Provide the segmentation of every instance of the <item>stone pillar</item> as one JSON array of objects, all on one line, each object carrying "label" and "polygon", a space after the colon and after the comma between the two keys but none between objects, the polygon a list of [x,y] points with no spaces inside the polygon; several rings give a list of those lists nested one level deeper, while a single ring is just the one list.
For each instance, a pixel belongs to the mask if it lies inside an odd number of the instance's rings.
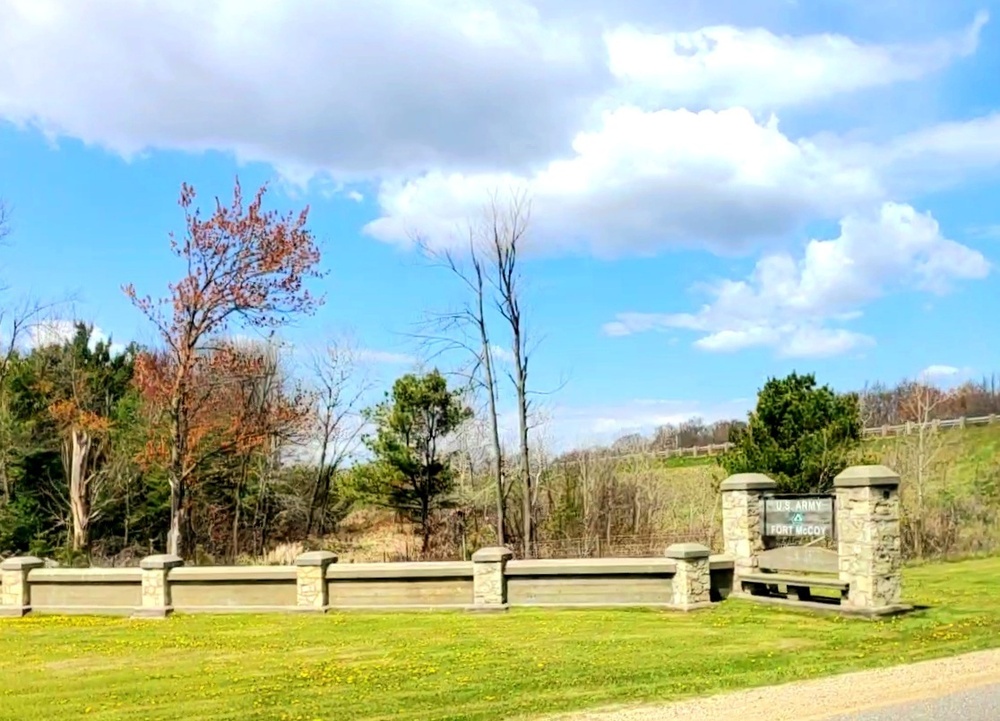
[{"label": "stone pillar", "polygon": [[490,610],[503,610],[507,608],[507,588],[505,572],[506,562],[513,557],[512,551],[504,547],[488,547],[476,551],[472,556],[473,566],[473,578],[474,604],[477,609]]},{"label": "stone pillar", "polygon": [[334,553],[327,551],[313,551],[301,554],[295,560],[297,584],[297,606],[299,610],[319,612],[325,612],[329,602],[328,589],[326,574],[328,566],[337,562],[338,558]]},{"label": "stone pillar", "polygon": [[140,562],[142,588],[141,593],[141,606],[134,615],[147,618],[164,618],[172,612],[172,600],[168,576],[171,569],[182,566],[184,562],[180,557],[170,554],[161,554],[143,558]]},{"label": "stone pillar", "polygon": [[839,578],[849,584],[848,596],[842,603],[846,608],[871,611],[883,610],[900,604],[902,555],[901,551],[899,477],[893,470],[881,465],[848,467],[834,479],[836,502],[836,528],[839,558]]},{"label": "stone pillar", "polygon": [[9,617],[22,617],[31,611],[31,598],[29,578],[30,571],[44,566],[44,562],[38,558],[30,556],[9,558],[0,563],[0,581],[3,585],[0,589],[0,616]]},{"label": "stone pillar", "polygon": [[681,543],[669,546],[665,553],[666,557],[675,561],[676,569],[672,582],[672,605],[683,610],[691,610],[711,603],[710,549],[698,543]]},{"label": "stone pillar", "polygon": [[763,535],[763,497],[765,493],[774,491],[777,487],[776,482],[764,474],[746,473],[731,476],[721,483],[722,501],[724,553],[734,559],[733,589],[738,592],[741,588],[739,575],[755,572],[757,565],[757,554],[764,550]]}]

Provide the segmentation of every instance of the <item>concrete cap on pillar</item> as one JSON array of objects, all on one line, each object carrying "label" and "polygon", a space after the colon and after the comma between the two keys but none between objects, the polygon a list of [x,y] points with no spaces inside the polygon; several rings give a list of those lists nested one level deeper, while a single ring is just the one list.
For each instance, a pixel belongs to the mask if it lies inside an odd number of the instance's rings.
[{"label": "concrete cap on pillar", "polygon": [[665,552],[666,557],[671,559],[682,560],[700,559],[709,557],[711,552],[709,548],[701,544],[695,543],[677,543],[669,546]]},{"label": "concrete cap on pillar", "polygon": [[166,570],[184,565],[184,560],[174,554],[160,554],[146,557],[140,560],[140,568],[144,570]]},{"label": "concrete cap on pillar", "polygon": [[771,490],[777,489],[777,483],[765,474],[757,473],[742,473],[731,475],[720,484],[720,491]]},{"label": "concrete cap on pillar", "polygon": [[863,465],[849,467],[836,476],[833,484],[835,488],[881,487],[886,488],[894,488],[900,486],[900,478],[898,474],[884,465]]},{"label": "concrete cap on pillar", "polygon": [[328,551],[310,551],[298,555],[295,560],[295,565],[301,567],[325,567],[338,561],[338,556],[332,552]]},{"label": "concrete cap on pillar", "polygon": [[472,556],[472,561],[478,563],[499,562],[508,560],[513,557],[513,552],[509,549],[505,547],[487,547],[475,551]]},{"label": "concrete cap on pillar", "polygon": [[13,557],[5,559],[0,565],[0,569],[7,571],[28,570],[43,567],[45,564],[43,560],[33,556],[24,556],[22,557]]}]

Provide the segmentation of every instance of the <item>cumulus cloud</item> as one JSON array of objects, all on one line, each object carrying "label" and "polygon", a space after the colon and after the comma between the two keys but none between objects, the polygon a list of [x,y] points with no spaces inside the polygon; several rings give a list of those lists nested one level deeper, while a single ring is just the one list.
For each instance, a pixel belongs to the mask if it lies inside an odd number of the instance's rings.
[{"label": "cumulus cloud", "polygon": [[[153,149],[232,151],[240,160],[269,162],[290,183],[316,183],[357,202],[365,200],[351,181],[374,181],[380,213],[364,230],[381,241],[406,244],[416,231],[438,248],[454,242],[494,189],[525,188],[533,198],[532,243],[547,253],[588,252],[601,256],[646,255],[683,246],[725,253],[763,247],[764,254],[750,278],[717,284],[711,304],[692,314],[623,314],[605,329],[611,335],[668,327],[697,331],[706,351],[770,345],[789,355],[830,355],[872,341],[842,325],[899,277],[914,287],[942,293],[950,281],[981,277],[988,267],[981,255],[942,237],[933,220],[906,205],[922,192],[1000,166],[1000,115],[942,123],[873,144],[833,134],[790,134],[769,111],[833,100],[850,92],[918,79],[976,51],[987,14],[978,14],[968,26],[925,42],[876,45],[835,34],[779,35],[764,28],[713,24],[693,31],[625,23],[617,16],[598,28],[574,9],[543,16],[536,0],[383,0],[296,4],[271,0],[74,0],[7,0],[0,5],[0,118],[41,129],[53,138],[72,137],[129,157]],[[844,219],[839,239],[811,242],[800,259],[779,251],[811,221]],[[375,362],[413,362],[407,355],[372,351]],[[875,231],[889,233],[898,258],[873,241]],[[852,262],[850,273],[829,270]]]},{"label": "cumulus cloud", "polygon": [[461,227],[480,213],[490,192],[510,187],[527,190],[532,198],[532,238],[545,252],[589,252],[602,256],[645,255],[676,247],[706,248],[719,252],[746,250],[750,244],[783,244],[810,220],[831,220],[868,211],[891,199],[900,202],[1000,169],[1000,113],[963,121],[939,123],[877,144],[850,140],[826,133],[795,139],[783,133],[774,114],[761,121],[745,109],[645,111],[632,105],[605,112],[597,129],[576,134],[573,156],[550,162],[528,176],[509,173],[470,174],[433,172],[414,178],[382,182],[378,198],[382,216],[366,225],[366,232],[380,240],[407,245],[416,231],[438,247],[464,242]]},{"label": "cumulus cloud", "polygon": [[[341,180],[410,176],[433,170],[467,173],[527,173],[558,158],[572,157],[569,144],[578,133],[591,129],[595,108],[609,108],[650,88],[661,95],[657,108],[782,106],[922,76],[976,49],[983,13],[963,32],[947,32],[924,44],[883,46],[859,43],[839,35],[778,36],[764,29],[711,26],[688,33],[615,24],[607,34],[568,3],[556,17],[539,12],[539,0],[390,0],[290,3],[273,0],[74,0],[8,0],[0,5],[0,117],[41,128],[53,137],[70,136],[128,156],[152,149],[233,151],[241,160],[268,162],[298,184],[324,172]],[[636,208],[649,194],[613,200]]]},{"label": "cumulus cloud", "polygon": [[981,11],[964,31],[945,35],[924,44],[875,45],[856,42],[848,37],[829,33],[797,36],[779,36],[763,28],[740,28],[726,25],[712,26],[688,32],[652,32],[625,24],[605,34],[611,72],[624,84],[623,94],[634,99],[644,99],[655,105],[721,108],[740,106],[756,109],[769,109],[811,103],[844,93],[922,78],[955,60],[976,52],[982,27],[988,22],[989,14]]},{"label": "cumulus cloud", "polygon": [[952,377],[960,373],[961,369],[955,366],[939,364],[932,364],[921,371],[919,376],[923,378],[932,379],[947,378]]},{"label": "cumulus cloud", "polygon": [[865,306],[892,289],[909,288],[945,294],[956,281],[982,279],[988,274],[991,266],[981,253],[944,237],[936,220],[928,213],[920,213],[907,204],[885,203],[875,215],[851,215],[841,220],[839,236],[832,240],[810,240],[799,259],[785,252],[769,254],[758,261],[748,279],[723,280],[707,285],[712,299],[695,313],[621,313],[603,329],[613,337],[652,330],[685,329],[702,334],[694,344],[705,351],[728,352],[754,347],[772,347],[783,356],[796,357],[836,355],[873,341],[869,337],[841,326],[858,315]]},{"label": "cumulus cloud", "polygon": [[[891,179],[894,186],[901,192],[939,188],[954,184],[986,171],[995,170],[1000,164],[1000,112],[961,121],[943,122],[894,138],[883,147],[874,149],[874,161],[881,165],[883,174]],[[856,157],[872,152],[872,148],[862,146],[848,150]]]},{"label": "cumulus cloud", "polygon": [[430,0],[290,3],[273,0],[177,0],[145,2],[126,0],[8,0],[0,5],[0,117],[32,124],[55,136],[71,136],[129,156],[148,149],[229,150],[243,160],[269,162],[299,182],[322,170],[347,178],[418,170],[428,167],[494,168],[499,162],[516,167],[564,150],[593,98],[611,79],[597,51],[587,50],[577,35],[543,23],[534,7],[518,0]]},{"label": "cumulus cloud", "polygon": [[367,225],[366,232],[386,242],[410,243],[415,228],[432,244],[443,246],[460,240],[459,227],[480,210],[492,188],[526,188],[532,199],[533,235],[550,250],[573,250],[582,245],[602,255],[650,253],[672,246],[685,245],[730,250],[754,240],[773,239],[795,230],[810,217],[838,217],[862,201],[883,195],[878,179],[865,165],[841,162],[808,140],[793,141],[780,131],[776,117],[759,122],[747,109],[735,108],[719,111],[662,110],[649,113],[633,106],[606,112],[598,130],[578,133],[573,143],[575,156],[545,164],[534,175],[431,173],[415,179],[383,183],[378,198],[383,216]]},{"label": "cumulus cloud", "polygon": [[[25,338],[25,345],[29,350],[54,345],[62,345],[72,340],[76,335],[76,326],[78,321],[63,319],[52,319],[33,324],[27,330]],[[110,336],[98,326],[93,325],[90,340],[91,348],[95,347],[97,343],[102,342],[106,343],[111,340]],[[113,355],[124,352],[125,346],[119,343],[111,343],[110,350]]]}]

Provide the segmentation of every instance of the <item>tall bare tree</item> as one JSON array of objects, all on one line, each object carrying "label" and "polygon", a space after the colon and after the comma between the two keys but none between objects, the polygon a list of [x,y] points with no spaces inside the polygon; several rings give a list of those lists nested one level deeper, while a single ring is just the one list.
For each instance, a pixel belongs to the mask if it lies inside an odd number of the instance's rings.
[{"label": "tall bare tree", "polygon": [[346,461],[360,448],[362,431],[364,427],[361,411],[361,402],[364,396],[373,386],[373,382],[361,366],[356,348],[344,340],[329,345],[312,359],[315,434],[320,445],[313,486],[308,506],[305,536],[309,536],[316,527],[323,532],[333,479]]},{"label": "tall bare tree", "polygon": [[496,498],[496,532],[498,545],[505,545],[507,484],[505,479],[503,454],[500,437],[498,409],[498,394],[495,349],[492,343],[487,311],[487,307],[492,304],[492,289],[488,286],[486,265],[491,245],[490,230],[493,226],[492,219],[488,217],[468,226],[467,256],[462,257],[448,249],[439,251],[432,248],[425,242],[417,240],[427,256],[451,272],[460,282],[468,296],[458,310],[432,315],[429,320],[430,332],[422,336],[429,346],[438,346],[437,351],[456,350],[465,352],[472,360],[471,367],[465,375],[475,389],[485,393],[490,440],[492,473]]},{"label": "tall bare tree", "polygon": [[526,238],[530,217],[530,202],[526,191],[516,189],[504,203],[495,192],[491,197],[488,210],[487,244],[490,267],[489,279],[497,294],[496,307],[509,329],[513,371],[509,375],[515,389],[518,424],[519,474],[523,493],[522,520],[523,550],[525,557],[530,557],[535,536],[533,521],[535,494],[528,440],[529,424],[528,373],[530,356],[521,305],[522,279],[518,260]]}]

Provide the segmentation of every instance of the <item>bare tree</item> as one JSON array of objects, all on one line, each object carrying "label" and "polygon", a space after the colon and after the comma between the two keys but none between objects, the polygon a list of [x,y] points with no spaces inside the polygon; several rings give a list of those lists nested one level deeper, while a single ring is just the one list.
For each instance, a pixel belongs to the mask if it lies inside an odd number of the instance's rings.
[{"label": "bare tree", "polygon": [[224,340],[225,349],[243,362],[232,364],[231,385],[233,416],[247,431],[247,439],[234,445],[239,459],[238,472],[234,475],[231,544],[232,559],[239,557],[244,492],[251,477],[252,467],[256,462],[259,486],[250,525],[262,548],[266,532],[266,504],[269,498],[269,488],[279,462],[282,449],[303,441],[302,432],[306,415],[301,400],[302,395],[289,387],[289,380],[278,345],[270,340]]},{"label": "bare tree", "polygon": [[0,243],[10,234],[10,213],[9,208],[4,201],[0,198]]},{"label": "bare tree", "polygon": [[347,459],[359,449],[364,426],[360,413],[360,405],[364,395],[373,387],[373,381],[361,370],[357,350],[345,341],[329,345],[312,359],[312,368],[315,404],[314,411],[315,432],[319,443],[319,455],[307,513],[305,533],[307,538],[317,525],[322,532],[330,497],[332,481]]},{"label": "bare tree", "polygon": [[894,464],[907,478],[909,487],[913,489],[914,507],[911,520],[913,550],[918,559],[924,554],[924,525],[928,486],[944,442],[935,420],[937,409],[950,400],[951,394],[921,380],[917,382],[906,384],[906,392],[900,400],[900,409],[906,421],[914,424],[914,434],[902,437],[896,444]]},{"label": "bare tree", "polygon": [[529,558],[535,536],[533,521],[535,494],[528,441],[529,423],[528,374],[530,357],[521,304],[522,278],[518,261],[527,233],[530,216],[530,202],[525,191],[513,191],[507,203],[501,204],[496,193],[490,199],[487,232],[488,253],[491,266],[489,279],[497,294],[496,307],[508,326],[513,369],[509,376],[515,388],[518,423],[519,472],[523,494],[522,527],[524,556]]},{"label": "bare tree", "polygon": [[505,539],[507,486],[504,475],[503,451],[501,446],[498,413],[495,350],[492,343],[487,314],[489,291],[487,285],[484,249],[490,249],[488,229],[493,226],[482,221],[478,224],[469,224],[467,258],[459,258],[452,250],[435,251],[426,242],[418,241],[427,256],[451,272],[460,282],[469,296],[459,310],[432,315],[427,324],[431,331],[421,337],[429,346],[437,346],[436,353],[451,350],[465,351],[472,360],[472,366],[465,375],[470,384],[485,393],[492,451],[491,461],[496,500],[496,532],[498,544],[504,545]]},{"label": "bare tree", "polygon": [[0,396],[0,491],[5,502],[10,500],[13,492],[10,468],[14,453],[30,435],[17,421],[11,412],[7,381],[19,352],[23,345],[26,337],[30,338],[36,329],[44,329],[46,316],[57,305],[26,299],[14,305],[0,304]]}]

